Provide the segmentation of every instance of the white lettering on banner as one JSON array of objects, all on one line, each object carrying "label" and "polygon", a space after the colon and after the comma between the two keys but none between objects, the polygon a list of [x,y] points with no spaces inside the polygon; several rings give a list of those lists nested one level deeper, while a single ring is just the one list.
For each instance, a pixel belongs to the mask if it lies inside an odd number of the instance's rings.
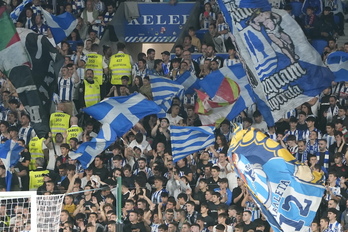
[{"label": "white lettering on banner", "polygon": [[[38,90],[39,92],[45,95],[46,99],[49,99],[49,94],[47,90],[48,89],[46,89],[42,86],[40,86]],[[43,104],[46,104],[46,102],[47,101],[43,100]]]},{"label": "white lettering on banner", "polygon": [[141,20],[137,19],[133,19],[127,24],[130,25],[184,25],[186,22],[189,16],[190,15],[141,15]]},{"label": "white lettering on banner", "polygon": [[41,123],[42,121],[41,116],[40,118],[39,106],[27,106],[29,105],[25,106],[25,108],[29,113],[31,121],[31,122],[36,123]]},{"label": "white lettering on banner", "polygon": [[164,15],[158,15],[156,16],[157,18],[157,24],[160,25],[165,25],[166,23],[166,21],[162,21],[164,22],[160,21],[162,20],[162,16]]},{"label": "white lettering on banner", "polygon": [[183,22],[181,23],[184,25],[186,23],[189,16],[190,15],[182,15]]},{"label": "white lettering on banner", "polygon": [[169,20],[170,18],[169,25],[175,25],[180,24],[180,16],[178,15],[169,15]]},{"label": "white lettering on banner", "polygon": [[141,16],[143,17],[143,25],[152,25],[154,24],[153,15],[145,15]]},{"label": "white lettering on banner", "polygon": [[133,19],[127,24],[130,25],[140,25],[139,21],[137,19]]},{"label": "white lettering on banner", "polygon": [[231,14],[231,17],[233,14],[233,17],[232,17],[235,22],[239,22],[242,20],[246,19],[252,15],[254,11],[253,9],[249,8],[239,8],[235,3],[235,1],[226,0],[228,1],[224,1],[224,3],[227,9]]},{"label": "white lettering on banner", "polygon": [[262,81],[263,87],[265,93],[272,96],[272,94],[278,93],[282,91],[281,88],[293,81],[294,81],[306,74],[306,70],[301,67],[299,63],[295,63],[281,70],[273,75],[266,78]]},{"label": "white lettering on banner", "polygon": [[296,86],[291,86],[287,87],[287,89],[280,93],[268,99],[269,104],[272,111],[277,110],[279,110],[281,105],[285,104],[285,103],[294,98],[295,98],[303,93],[303,92],[298,85],[294,85]]},{"label": "white lettering on banner", "polygon": [[279,184],[278,184],[274,193],[273,200],[272,198],[271,208],[270,212],[274,215],[278,213],[279,206],[280,202],[283,197],[283,195],[286,189],[290,184],[291,182],[287,180],[281,180]]},{"label": "white lettering on banner", "polygon": [[265,93],[267,94],[268,100],[269,105],[272,111],[279,110],[282,105],[292,99],[295,98],[303,93],[302,89],[298,85],[290,86],[286,86],[290,83],[300,78],[306,74],[306,70],[301,67],[299,63],[295,63],[281,70],[273,75],[266,78],[262,81],[263,88]]}]

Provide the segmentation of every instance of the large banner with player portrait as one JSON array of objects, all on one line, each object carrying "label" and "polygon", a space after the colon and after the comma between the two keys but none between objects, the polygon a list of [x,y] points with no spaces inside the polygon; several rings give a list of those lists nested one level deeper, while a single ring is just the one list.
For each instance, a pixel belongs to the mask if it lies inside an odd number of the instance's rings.
[{"label": "large banner with player portrait", "polygon": [[225,16],[227,22],[232,30],[233,35],[237,49],[247,70],[250,82],[258,98],[258,108],[263,114],[269,125],[283,117],[286,112],[293,109],[303,103],[318,95],[321,91],[331,85],[333,79],[333,75],[329,69],[325,67],[320,56],[309,43],[303,33],[300,27],[296,22],[286,11],[274,9],[271,9],[267,1],[257,0],[219,0],[219,5]]}]

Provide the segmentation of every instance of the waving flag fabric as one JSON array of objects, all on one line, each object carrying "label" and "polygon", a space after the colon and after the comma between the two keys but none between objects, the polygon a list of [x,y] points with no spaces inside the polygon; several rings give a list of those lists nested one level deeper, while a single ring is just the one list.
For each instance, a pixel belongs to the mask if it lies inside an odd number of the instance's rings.
[{"label": "waving flag fabric", "polygon": [[30,64],[29,57],[26,51],[20,41],[20,37],[16,31],[13,23],[10,19],[6,11],[6,7],[0,7],[0,26],[2,31],[0,43],[0,70],[9,76],[10,72],[13,68],[18,66],[25,65],[29,70]]},{"label": "waving flag fabric", "polygon": [[69,153],[69,156],[73,159],[78,159],[84,169],[88,168],[89,165],[94,161],[95,157],[108,148],[111,144],[115,142],[117,135],[115,131],[111,128],[109,124],[105,123],[106,124],[103,124],[101,129],[97,136],[98,137],[93,138],[91,141],[82,143],[76,151],[72,153]]},{"label": "waving flag fabric", "polygon": [[284,148],[261,132],[253,129],[247,130],[241,130],[233,136],[228,154],[232,154],[232,159],[238,173],[246,184],[254,199],[260,208],[275,232],[285,231],[287,232],[304,231],[308,231],[311,224],[315,216],[324,192],[324,187],[321,182],[321,175],[316,172],[312,172],[308,166],[300,163],[292,156],[288,150]]},{"label": "waving flag fabric", "polygon": [[195,113],[202,114],[208,114],[212,109],[213,108],[223,107],[224,106],[213,103],[210,99],[209,95],[202,91],[196,89],[197,97],[195,105]]},{"label": "waving flag fabric", "polygon": [[36,133],[40,138],[46,135],[49,131],[48,120],[49,122],[49,112],[46,110],[50,108],[51,98],[57,82],[56,80],[59,70],[63,66],[64,59],[59,53],[51,44],[45,36],[39,35],[30,30],[22,28],[17,28],[18,34],[16,31],[13,24],[5,10],[5,7],[0,7],[0,27],[2,31],[2,37],[0,41],[0,70],[4,72],[9,78],[16,89],[20,99],[30,115],[32,125]]},{"label": "waving flag fabric", "polygon": [[[232,97],[237,100],[233,103],[222,107],[212,108],[208,113],[204,114],[199,114],[199,117],[203,125],[214,125],[216,122],[224,120],[226,118],[231,120],[237,116],[242,111],[246,108],[254,103],[254,94],[250,85],[242,64],[237,64],[232,66],[222,68],[217,71],[210,74],[204,78],[204,81],[201,81],[200,84],[208,93],[207,94],[211,96],[218,92],[221,85],[227,78],[229,83],[230,80],[234,81],[238,86],[240,96],[236,96],[237,90],[237,86],[234,87],[235,91],[230,97]],[[223,87],[231,90],[229,91],[233,91],[232,87],[227,85]],[[200,111],[198,103],[195,108],[196,112]],[[221,80],[220,85],[218,80]]]},{"label": "waving flag fabric", "polygon": [[176,162],[181,159],[182,159],[191,154],[207,147],[214,144],[215,140],[214,127],[207,126],[195,127],[191,127],[171,126],[170,128],[171,144],[173,157],[173,161]]},{"label": "waving flag fabric", "polygon": [[148,115],[158,113],[161,109],[152,101],[148,100],[141,94],[136,93],[131,95],[123,97],[117,97],[109,98],[101,102],[87,108],[83,110],[93,117],[101,123],[102,123],[102,128],[95,139],[94,137],[91,141],[82,143],[75,153],[69,154],[73,159],[79,160],[83,167],[86,168],[93,162],[94,158],[110,146],[116,140],[117,136],[122,136],[134,126],[139,120]]},{"label": "waving flag fabric", "polygon": [[16,23],[17,22],[20,15],[27,4],[32,2],[32,0],[25,0],[15,8],[10,14],[10,16],[14,23]]},{"label": "waving flag fabric", "polygon": [[57,16],[52,15],[48,12],[42,8],[42,12],[47,24],[49,27],[51,31],[55,41],[57,44],[64,40],[65,38],[69,36],[72,31],[76,28],[77,24],[77,20],[71,13],[67,12]]},{"label": "waving flag fabric", "polygon": [[150,75],[150,81],[153,98],[153,100],[161,109],[157,116],[161,118],[166,116],[166,113],[169,109],[172,103],[172,99],[176,96],[177,96],[182,99],[184,91],[184,87],[182,85],[175,82],[165,77]]},{"label": "waving flag fabric", "polygon": [[18,162],[20,158],[20,153],[24,148],[14,141],[12,140],[8,140],[4,143],[0,145],[0,158],[2,161],[6,169],[6,175],[5,179],[6,183],[6,191],[10,191],[11,189],[12,177],[12,173],[10,172],[10,168],[15,166]]},{"label": "waving flag fabric", "polygon": [[337,52],[330,53],[327,58],[326,62],[330,70],[334,73],[335,79],[334,81],[337,82],[348,81],[348,53],[341,51],[335,51]]},{"label": "waving flag fabric", "polygon": [[11,81],[16,88],[17,92],[22,103],[30,114],[31,122],[36,133],[40,138],[46,136],[49,131],[49,110],[52,102],[51,100],[57,84],[57,79],[60,68],[63,66],[64,58],[58,51],[49,41],[46,36],[37,34],[30,30],[22,28],[17,29],[21,42],[29,54],[32,67],[31,71],[23,65],[11,70],[9,77]]},{"label": "waving flag fabric", "polygon": [[198,78],[189,71],[186,71],[175,80],[175,82],[183,86],[185,90],[185,94],[193,94],[195,91],[195,89],[200,89],[199,80]]},{"label": "waving flag fabric", "polygon": [[[205,112],[209,112],[213,108],[223,107],[229,105],[233,103],[237,100],[240,95],[240,89],[238,85],[234,80],[238,79],[234,74],[230,77],[226,77],[222,75],[220,71],[215,71],[209,75],[207,75],[204,79],[200,81],[200,85],[202,89],[207,93],[205,95],[197,89],[198,102],[203,106]],[[241,76],[245,76],[245,72],[240,72]]]},{"label": "waving flag fabric", "polygon": [[89,107],[84,109],[84,113],[85,112],[103,124],[109,124],[118,136],[122,136],[136,124],[139,120],[148,115],[152,114],[156,114],[160,111],[160,107],[156,105],[153,101],[147,100],[142,94],[136,93],[128,96],[115,97],[109,98],[101,102]]},{"label": "waving flag fabric", "polygon": [[[232,21],[227,21],[234,35],[238,52],[246,66],[251,84],[254,90],[258,107],[267,122],[267,124],[271,126],[287,112],[318,95],[324,89],[331,85],[333,79],[333,75],[330,71],[323,63],[320,56],[309,43],[298,24],[286,11],[274,9],[271,10],[266,7],[260,8],[262,0],[258,1],[246,0],[219,0],[218,3],[224,15],[230,15]],[[265,0],[265,6],[269,2]]]}]

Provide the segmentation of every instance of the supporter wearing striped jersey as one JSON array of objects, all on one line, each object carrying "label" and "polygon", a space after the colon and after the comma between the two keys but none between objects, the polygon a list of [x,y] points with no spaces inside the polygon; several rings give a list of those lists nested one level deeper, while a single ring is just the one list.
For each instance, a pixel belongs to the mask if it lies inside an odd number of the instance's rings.
[{"label": "supporter wearing striped jersey", "polygon": [[261,211],[258,207],[257,205],[248,191],[247,191],[245,196],[243,200],[242,201],[241,205],[244,209],[244,213],[245,211],[249,211],[251,214],[251,221],[253,221],[259,218],[260,218],[261,214],[260,216]]},{"label": "supporter wearing striped jersey", "polygon": [[146,67],[146,61],[145,59],[142,59],[138,60],[138,62],[134,64],[132,69],[132,73],[133,81],[137,75],[138,76],[142,77],[142,79],[147,75],[149,74],[149,70]]},{"label": "supporter wearing striped jersey", "polygon": [[333,144],[334,144],[336,140],[335,139],[335,134],[334,136],[335,129],[335,125],[332,123],[330,123],[326,125],[326,131],[327,133],[323,135],[323,140],[324,138],[327,142],[327,148],[328,148]]},{"label": "supporter wearing striped jersey", "polygon": [[161,196],[163,192],[167,192],[168,191],[164,188],[163,187],[163,180],[161,176],[156,176],[154,179],[154,184],[155,190],[152,194],[151,196],[151,200],[154,204],[158,204],[158,203],[162,202],[162,200]]},{"label": "supporter wearing striped jersey", "polygon": [[107,4],[107,10],[104,15],[104,20],[105,24],[107,24],[108,25],[111,21],[115,13],[115,9],[112,3],[111,2]]},{"label": "supporter wearing striped jersey", "polygon": [[70,64],[69,65],[62,67],[61,72],[62,72],[62,76],[58,78],[58,92],[59,100],[65,107],[66,111],[70,116],[74,116],[75,106],[73,101],[73,97],[75,88],[75,86],[80,80],[78,76],[74,76],[69,72],[68,68],[74,69],[74,65]]},{"label": "supporter wearing striped jersey", "polygon": [[319,149],[317,153],[316,154],[318,159],[318,163],[322,166],[328,170],[330,163],[330,157],[328,149],[326,148],[327,146],[326,140],[322,139],[321,139],[319,140],[318,141],[318,147]]},{"label": "supporter wearing striped jersey", "polygon": [[30,125],[30,118],[28,114],[22,114],[21,119],[21,124],[22,126],[19,130],[18,135],[19,139],[23,139],[24,140],[26,145],[28,145],[31,139],[36,136],[36,134],[34,130]]},{"label": "supporter wearing striped jersey", "polygon": [[315,127],[315,124],[316,118],[312,116],[309,116],[305,121],[307,125],[308,129],[303,132],[303,137],[301,137],[307,141],[311,140],[310,139],[310,135],[312,131],[316,131],[317,133],[317,138],[320,139],[321,139],[321,134],[320,130]]},{"label": "supporter wearing striped jersey", "polygon": [[297,118],[293,117],[290,117],[289,123],[290,127],[285,133],[285,138],[286,138],[290,135],[294,135],[296,140],[297,141],[302,140],[303,132],[297,129],[297,122],[298,122]]},{"label": "supporter wearing striped jersey", "polygon": [[72,60],[74,64],[78,64],[78,61],[82,60],[83,61],[86,63],[88,58],[83,52],[84,45],[81,41],[81,43],[78,43],[77,46],[76,52],[72,55],[71,55],[70,59]]},{"label": "supporter wearing striped jersey", "polygon": [[322,232],[332,232],[334,231],[330,229],[329,226],[329,219],[326,217],[324,217],[320,219],[320,228]]},{"label": "supporter wearing striped jersey", "polygon": [[329,208],[328,211],[329,225],[329,229],[333,231],[334,232],[340,232],[342,231],[342,227],[340,223],[337,220],[337,216],[339,213],[339,211],[338,210],[333,208]]},{"label": "supporter wearing striped jersey", "polygon": [[138,168],[134,170],[133,174],[136,175],[138,175],[139,172],[144,172],[146,175],[148,179],[150,177],[153,176],[153,173],[151,169],[152,168],[147,167],[146,164],[146,159],[144,158],[140,158],[137,160],[138,164]]},{"label": "supporter wearing striped jersey", "polygon": [[228,51],[229,57],[224,60],[223,65],[225,67],[235,65],[235,64],[240,63],[240,61],[238,57],[236,56],[236,52],[235,48],[231,46],[231,47],[228,48]]},{"label": "supporter wearing striped jersey", "polygon": [[294,154],[293,155],[295,158],[301,162],[306,163],[308,162],[308,160],[306,148],[306,142],[303,140],[301,140],[297,142],[298,147],[297,152]]},{"label": "supporter wearing striped jersey", "polygon": [[286,147],[292,155],[295,155],[298,151],[298,145],[296,143],[296,137],[293,135],[289,135],[287,138],[286,143]]}]

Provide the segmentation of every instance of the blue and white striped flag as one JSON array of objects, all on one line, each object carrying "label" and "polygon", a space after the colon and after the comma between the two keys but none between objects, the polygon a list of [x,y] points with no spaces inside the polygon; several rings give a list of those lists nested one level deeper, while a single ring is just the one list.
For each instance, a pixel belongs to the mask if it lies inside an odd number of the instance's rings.
[{"label": "blue and white striped flag", "polygon": [[89,107],[84,109],[84,113],[85,112],[103,124],[110,124],[111,128],[116,132],[117,136],[122,136],[129,130],[141,119],[148,115],[152,114],[156,114],[160,111],[160,107],[156,105],[153,101],[147,100],[143,95],[138,93],[133,94],[128,96],[114,97],[106,99],[101,102]]},{"label": "blue and white striped flag", "polygon": [[103,124],[101,129],[97,136],[90,141],[82,143],[76,151],[74,152],[69,153],[69,156],[73,159],[78,159],[84,169],[88,168],[89,165],[94,161],[95,157],[108,148],[111,144],[115,142],[117,135],[115,131],[113,130],[109,124],[105,123],[106,124]]},{"label": "blue and white striped flag", "polygon": [[193,127],[189,127],[171,126],[170,128],[171,144],[172,149],[173,161],[176,162],[181,159],[182,159],[191,154],[207,147],[214,144],[215,140],[214,127],[208,126]]},{"label": "blue and white striped flag", "polygon": [[171,106],[172,102],[172,99],[176,96],[177,96],[181,99],[182,99],[184,92],[184,87],[180,84],[177,83],[165,77],[150,75],[150,81],[153,98],[153,100],[161,109],[161,111],[156,115],[160,118],[162,118],[166,116],[166,112],[168,111]]},{"label": "blue and white striped flag", "polygon": [[287,149],[282,147],[278,142],[274,141],[261,132],[252,128],[248,130],[240,130],[233,136],[228,154],[232,156],[233,163],[239,176],[247,186],[253,198],[260,208],[275,232],[301,232],[308,231],[320,205],[324,190],[322,183],[322,174],[315,171],[312,172],[308,166],[301,163],[296,160]]},{"label": "blue and white striped flag", "polygon": [[334,81],[337,82],[348,81],[348,53],[341,51],[337,51],[329,54],[327,57],[326,63],[331,71],[334,73],[335,79]]},{"label": "blue and white striped flag", "polygon": [[14,23],[16,23],[17,22],[20,15],[23,10],[27,4],[32,2],[32,0],[25,0],[15,8],[10,14],[10,16]]},{"label": "blue and white striped flag", "polygon": [[186,71],[175,80],[175,82],[183,86],[185,90],[185,94],[191,94],[195,93],[194,89],[200,90],[199,79],[189,71]]},{"label": "blue and white striped flag", "polygon": [[24,148],[14,141],[12,140],[8,140],[4,143],[0,145],[0,157],[6,169],[6,175],[5,179],[6,183],[6,190],[9,191],[11,190],[12,177],[12,173],[10,172],[10,168],[16,165],[18,162],[20,158],[20,153]]},{"label": "blue and white striped flag", "polygon": [[72,31],[76,28],[77,24],[77,20],[71,13],[67,12],[57,16],[52,15],[48,12],[42,8],[42,12],[47,24],[49,27],[51,31],[55,41],[57,44],[64,40],[65,38],[69,36]]}]

